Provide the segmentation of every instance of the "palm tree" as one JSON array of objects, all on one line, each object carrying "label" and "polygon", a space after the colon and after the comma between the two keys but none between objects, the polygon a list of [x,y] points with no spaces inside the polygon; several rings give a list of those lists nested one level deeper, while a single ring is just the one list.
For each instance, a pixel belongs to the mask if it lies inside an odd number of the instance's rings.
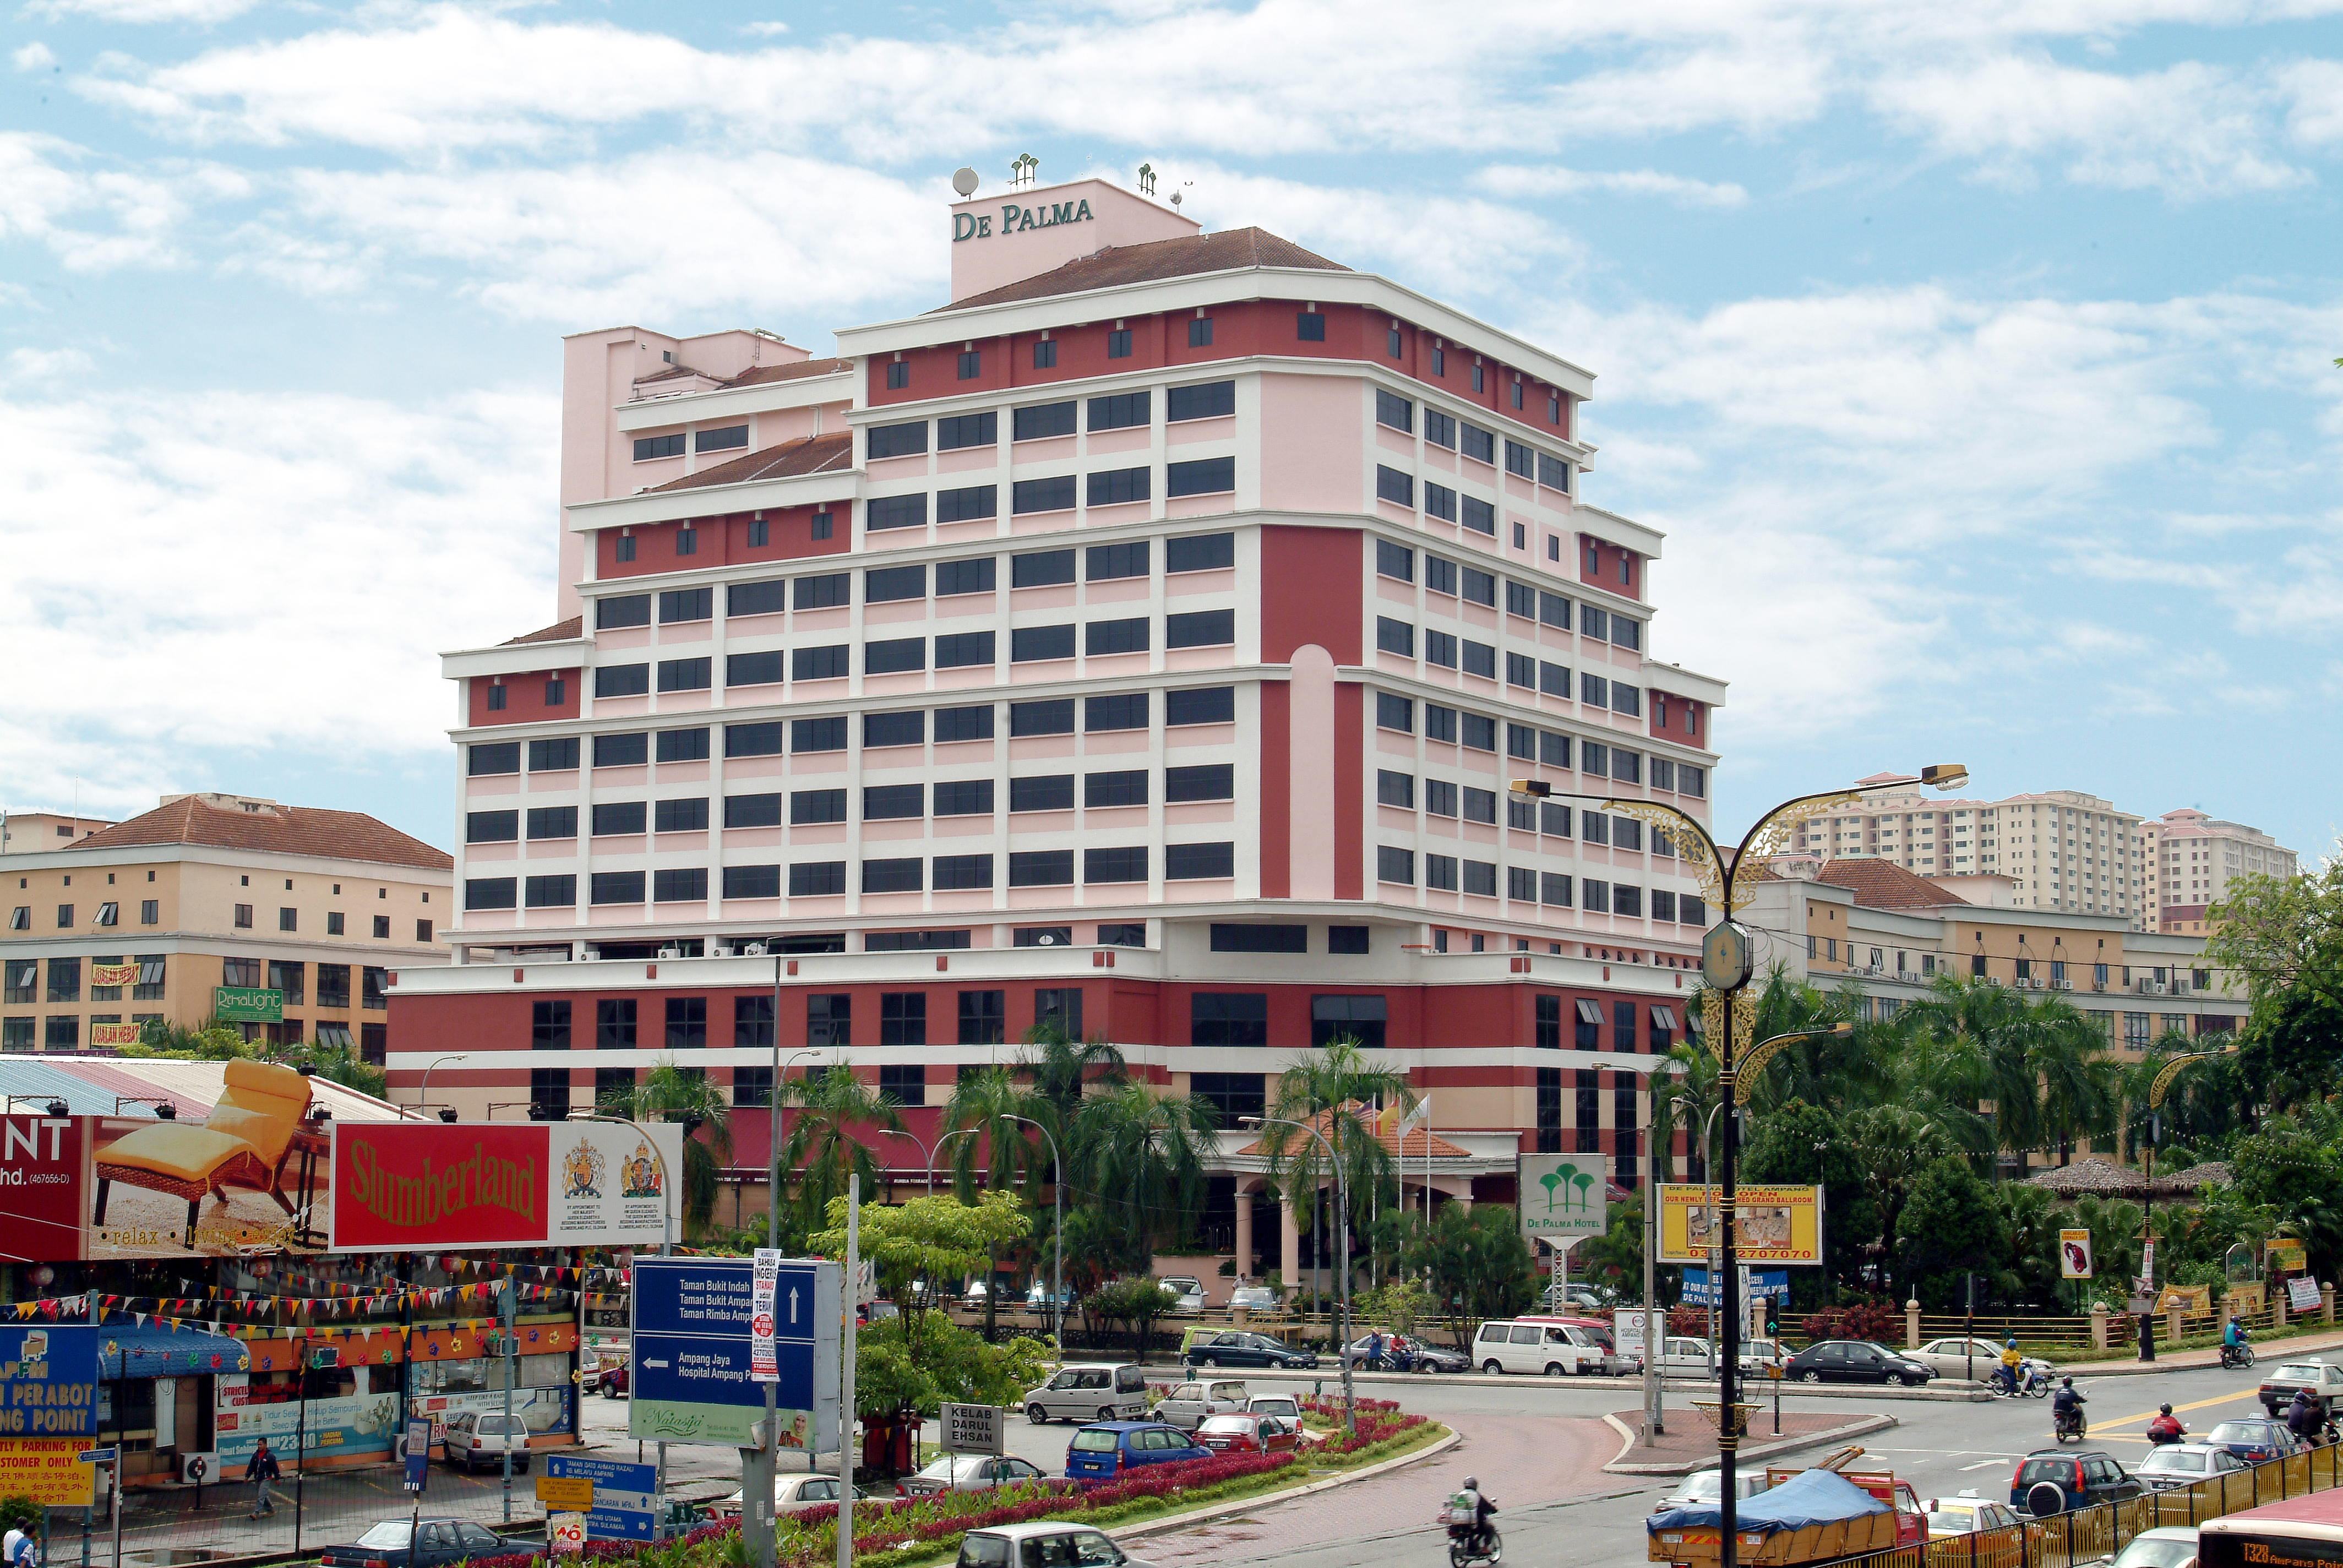
[{"label": "palm tree", "polygon": [[1080,1040],[1066,1032],[1052,1015],[1027,1031],[1014,1071],[1029,1081],[1029,1092],[1055,1132],[1070,1129],[1084,1094],[1093,1085],[1117,1086],[1126,1079],[1129,1070],[1120,1049],[1097,1033]]},{"label": "palm tree", "polygon": [[779,1086],[779,1105],[799,1107],[780,1151],[780,1165],[799,1173],[798,1203],[806,1231],[822,1229],[831,1200],[845,1193],[850,1174],[859,1175],[865,1193],[876,1193],[881,1171],[874,1151],[855,1134],[858,1128],[904,1130],[894,1096],[870,1088],[856,1078],[850,1063],[841,1059],[818,1076],[812,1073]]},{"label": "palm tree", "polygon": [[684,1127],[683,1213],[688,1234],[704,1234],[712,1218],[717,1195],[719,1161],[729,1161],[733,1149],[729,1115],[730,1108],[722,1089],[709,1081],[704,1069],[679,1067],[670,1056],[659,1059],[638,1084],[607,1092],[596,1101],[598,1112],[640,1121],[680,1121]]},{"label": "palm tree", "polygon": [[1673,1145],[1679,1124],[1686,1133],[1686,1165],[1688,1179],[1708,1180],[1701,1139],[1717,1099],[1718,1065],[1715,1058],[1705,1047],[1686,1041],[1672,1046],[1666,1057],[1682,1064],[1682,1070],[1671,1077],[1654,1080],[1663,1084],[1653,1109],[1652,1143],[1660,1159],[1661,1180],[1668,1180],[1674,1165]]},{"label": "palm tree", "polygon": [[[1047,1169],[1041,1144],[1010,1117],[1037,1118],[1034,1097],[1019,1087],[1007,1068],[989,1067],[969,1072],[956,1087],[943,1111],[940,1137],[952,1141],[950,1163],[956,1191],[963,1202],[973,1202],[979,1185],[1003,1191],[1023,1187],[1028,1204],[1039,1210],[1043,1174]],[[995,1332],[998,1255],[990,1251],[985,1308],[985,1332],[989,1341]]]},{"label": "palm tree", "polygon": [[1088,1187],[1087,1201],[1145,1243],[1182,1231],[1202,1204],[1207,1180],[1206,1166],[1216,1147],[1212,1133],[1218,1116],[1210,1102],[1192,1098],[1161,1096],[1143,1084],[1127,1081],[1085,1101],[1077,1114],[1068,1159],[1080,1187]]},{"label": "palm tree", "polygon": [[[1357,1228],[1387,1191],[1395,1201],[1394,1160],[1374,1131],[1373,1120],[1377,1106],[1413,1110],[1418,1099],[1403,1073],[1371,1066],[1356,1039],[1339,1036],[1316,1051],[1288,1060],[1261,1138],[1271,1174],[1296,1209],[1298,1222],[1305,1231],[1313,1226],[1316,1191],[1332,1181],[1338,1166],[1350,1199],[1349,1223]],[[1283,1122],[1300,1123],[1312,1129],[1329,1146],[1322,1150],[1319,1141]]]}]

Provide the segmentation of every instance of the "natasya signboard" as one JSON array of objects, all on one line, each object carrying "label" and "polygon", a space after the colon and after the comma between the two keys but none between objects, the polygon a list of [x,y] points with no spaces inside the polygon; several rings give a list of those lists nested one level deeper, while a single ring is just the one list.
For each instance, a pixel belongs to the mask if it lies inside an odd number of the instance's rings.
[{"label": "natasya signboard", "polygon": [[336,1123],[331,1163],[333,1200],[330,1251],[407,1250],[451,1245],[655,1245],[662,1238],[662,1212],[672,1201],[670,1177],[681,1165],[681,1129],[663,1123],[638,1129],[612,1123],[475,1124],[417,1122]]},{"label": "natasya signboard", "polygon": [[965,212],[954,214],[953,241],[958,242],[972,238],[990,237],[1093,219],[1089,201],[1085,199],[1028,206],[1011,203],[1003,204],[997,230],[991,215]]}]

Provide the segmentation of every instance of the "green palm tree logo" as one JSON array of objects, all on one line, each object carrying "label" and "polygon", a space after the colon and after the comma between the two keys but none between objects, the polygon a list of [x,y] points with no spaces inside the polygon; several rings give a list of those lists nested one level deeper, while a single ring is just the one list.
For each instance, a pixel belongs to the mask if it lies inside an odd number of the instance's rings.
[{"label": "green palm tree logo", "polygon": [[[1591,1201],[1587,1195],[1594,1181],[1593,1176],[1570,1164],[1563,1164],[1540,1177],[1537,1181],[1548,1193],[1546,1213],[1552,1214],[1558,1204],[1566,1212],[1574,1207],[1584,1210],[1591,1209]],[[1575,1206],[1570,1202],[1570,1188],[1576,1189],[1577,1200]]]}]

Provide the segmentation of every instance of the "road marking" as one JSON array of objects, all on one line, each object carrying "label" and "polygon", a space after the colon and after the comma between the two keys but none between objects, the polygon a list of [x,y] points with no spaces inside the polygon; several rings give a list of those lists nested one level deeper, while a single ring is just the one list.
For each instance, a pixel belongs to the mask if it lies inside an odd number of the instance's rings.
[{"label": "road marking", "polygon": [[[2210,1398],[2192,1402],[2172,1406],[2175,1413],[2208,1408],[2245,1401],[2260,1402],[2258,1391],[2247,1391],[2243,1392]],[[2120,1424],[2136,1421],[2143,1422],[2158,1413],[2155,1409],[2113,1419],[2112,1424]]]},{"label": "road marking", "polygon": [[1958,1467],[1963,1473],[1988,1468],[1997,1468],[2010,1462],[2007,1457],[1998,1457],[1983,1461],[1979,1462]]}]

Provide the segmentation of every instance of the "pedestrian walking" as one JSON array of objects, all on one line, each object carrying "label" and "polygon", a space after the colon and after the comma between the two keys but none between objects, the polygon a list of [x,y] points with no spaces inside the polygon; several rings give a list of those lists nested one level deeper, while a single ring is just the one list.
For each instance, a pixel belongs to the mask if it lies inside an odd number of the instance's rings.
[{"label": "pedestrian walking", "polygon": [[280,1478],[281,1473],[277,1461],[264,1438],[258,1444],[247,1468],[246,1478],[254,1482],[256,1488],[255,1504],[249,1518],[259,1519],[265,1514],[273,1515],[274,1510],[269,1486]]}]

